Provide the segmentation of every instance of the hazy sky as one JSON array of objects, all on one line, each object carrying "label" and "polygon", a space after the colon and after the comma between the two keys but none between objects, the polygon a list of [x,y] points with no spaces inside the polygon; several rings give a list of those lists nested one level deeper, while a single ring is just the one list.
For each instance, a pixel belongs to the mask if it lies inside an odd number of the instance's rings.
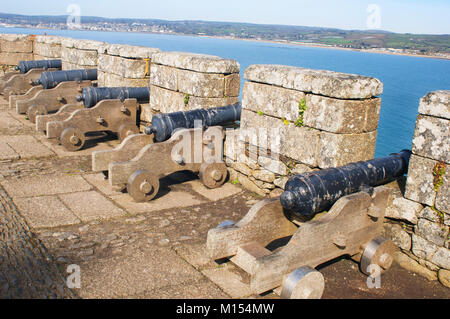
[{"label": "hazy sky", "polygon": [[[209,0],[68,0],[15,0],[11,1],[1,0],[0,12],[33,15],[66,15],[69,4],[78,4],[81,9],[81,15],[89,16],[137,18],[149,18],[173,20],[197,20],[243,22],[271,24],[283,24],[307,26],[330,27],[346,29],[368,29],[368,21],[377,21],[377,25],[383,30],[406,33],[450,34],[450,0],[316,0],[223,0],[219,1]],[[374,18],[375,11],[367,12],[370,4],[376,4],[380,14]]]}]

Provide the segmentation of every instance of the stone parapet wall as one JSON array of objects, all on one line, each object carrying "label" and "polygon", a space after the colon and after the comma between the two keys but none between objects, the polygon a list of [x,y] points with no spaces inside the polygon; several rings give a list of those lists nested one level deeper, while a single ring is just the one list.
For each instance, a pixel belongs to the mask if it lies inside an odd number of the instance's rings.
[{"label": "stone parapet wall", "polygon": [[3,72],[7,72],[13,68],[14,66],[18,65],[20,61],[27,60],[34,60],[33,51],[33,46],[34,36],[13,34],[0,34],[0,63]]},{"label": "stone parapet wall", "polygon": [[36,36],[34,40],[34,48],[33,50],[34,60],[44,60],[57,59],[61,59],[62,53],[61,43],[63,39],[62,37],[54,36]]},{"label": "stone parapet wall", "polygon": [[148,87],[149,84],[152,54],[159,52],[161,51],[158,49],[135,46],[111,44],[107,44],[99,49],[98,64],[99,77],[98,86],[113,87],[119,87],[123,86],[132,87]]},{"label": "stone parapet wall", "polygon": [[213,56],[178,52],[162,52],[153,54],[150,76],[150,87],[151,91],[150,110],[144,114],[143,119],[150,122],[152,112],[160,112],[165,113],[190,110],[200,108],[207,108],[224,106],[236,103],[239,99],[240,87],[240,64],[236,61]]},{"label": "stone parapet wall", "polygon": [[61,42],[61,52],[62,66],[63,70],[84,69],[93,69],[98,67],[98,51],[105,46],[106,43],[97,41],[85,40],[81,40],[69,38],[64,38]]},{"label": "stone parapet wall", "polygon": [[[245,83],[243,95],[243,108],[240,131],[238,141],[227,139],[227,143],[240,144],[234,147],[226,146],[226,155],[232,178],[261,196],[269,195],[280,196],[289,176],[314,170],[340,166],[357,161],[372,159],[374,155],[381,104],[381,99],[376,96],[382,94],[383,87],[381,82],[374,78],[324,71],[274,65],[252,65],[245,72]],[[237,147],[244,151],[236,152]]]},{"label": "stone parapet wall", "polygon": [[428,278],[432,279],[442,278],[442,272],[448,275],[450,267],[450,239],[449,235],[450,219],[450,208],[449,204],[450,192],[449,183],[450,175],[448,167],[450,160],[450,91],[437,91],[428,94],[421,99],[412,148],[413,154],[411,158],[404,194],[397,192],[388,210],[387,216],[392,222],[388,229],[390,234],[402,250],[414,260],[432,272]]}]

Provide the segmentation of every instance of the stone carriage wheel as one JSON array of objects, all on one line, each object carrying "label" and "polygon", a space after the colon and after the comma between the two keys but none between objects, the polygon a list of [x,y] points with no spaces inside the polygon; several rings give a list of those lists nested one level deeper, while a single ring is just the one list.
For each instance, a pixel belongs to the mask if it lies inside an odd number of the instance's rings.
[{"label": "stone carriage wheel", "polygon": [[385,272],[391,267],[394,260],[394,254],[397,249],[396,245],[390,240],[387,240],[381,236],[379,236],[372,240],[365,248],[362,254],[360,265],[361,271],[365,274],[369,276],[371,275],[370,265],[379,265],[381,272]]},{"label": "stone carriage wheel", "polygon": [[27,111],[27,116],[31,123],[36,123],[36,119],[38,115],[46,115],[49,113],[44,105],[32,105]]},{"label": "stone carriage wheel", "polygon": [[121,142],[124,140],[129,136],[140,133],[139,129],[136,124],[132,123],[133,122],[129,122],[127,123],[123,123],[119,128],[118,133],[118,137]]},{"label": "stone carriage wheel", "polygon": [[199,175],[200,179],[204,185],[208,188],[213,189],[217,188],[223,185],[228,177],[228,171],[226,165],[223,163],[206,162],[208,163],[203,163],[200,169]]},{"label": "stone carriage wheel", "polygon": [[84,145],[85,143],[85,136],[79,129],[71,127],[69,127],[64,130],[61,135],[60,140],[61,144],[65,147],[66,150],[73,152],[80,150]]},{"label": "stone carriage wheel", "polygon": [[159,178],[156,176],[145,170],[139,170],[131,175],[128,180],[127,186],[127,190],[130,196],[137,202],[147,202],[155,198],[159,191],[160,185]]},{"label": "stone carriage wheel", "polygon": [[281,295],[281,298],[286,299],[321,299],[324,291],[325,285],[325,281],[323,275],[318,271],[308,266],[304,266],[297,269],[290,274],[286,279],[283,284]]}]

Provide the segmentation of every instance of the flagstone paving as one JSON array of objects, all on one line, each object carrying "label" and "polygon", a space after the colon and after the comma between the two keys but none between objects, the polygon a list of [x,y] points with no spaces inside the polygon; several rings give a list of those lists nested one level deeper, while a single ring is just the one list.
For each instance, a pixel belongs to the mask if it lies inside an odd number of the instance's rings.
[{"label": "flagstone paving", "polygon": [[[125,190],[112,189],[102,173],[92,173],[90,155],[94,150],[114,148],[119,143],[109,135],[89,142],[86,149],[75,153],[66,152],[56,141],[47,140],[25,117],[7,108],[7,104],[0,96],[0,251],[0,298],[39,298],[43,297],[62,298],[174,298],[192,299],[209,298],[277,298],[272,292],[262,296],[252,296],[249,287],[250,276],[229,262],[216,263],[207,256],[205,244],[208,231],[225,220],[240,221],[256,198],[236,185],[228,183],[219,189],[211,190],[204,187],[195,174],[185,172],[174,174],[161,180],[161,191],[156,199],[148,203],[135,203]],[[424,283],[398,267],[389,273],[388,290],[381,292],[367,291],[364,287],[366,279],[350,261],[345,260],[324,268],[327,284],[325,294],[326,298],[392,297],[407,297],[413,283],[420,287],[422,297],[448,297],[446,290],[437,283]],[[68,265],[78,265],[80,270],[81,287],[68,290],[66,283],[70,275]]]}]

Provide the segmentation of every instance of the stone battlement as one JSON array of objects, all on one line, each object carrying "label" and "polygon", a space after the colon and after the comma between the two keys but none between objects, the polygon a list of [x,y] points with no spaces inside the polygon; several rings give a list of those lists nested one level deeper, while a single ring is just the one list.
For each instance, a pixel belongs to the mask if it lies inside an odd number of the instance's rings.
[{"label": "stone battlement", "polygon": [[[377,79],[365,76],[279,65],[253,65],[245,70],[242,100],[242,115],[240,128],[226,131],[225,156],[232,181],[261,196],[280,196],[290,175],[345,165],[352,162],[373,159],[382,102],[383,84]],[[238,102],[241,87],[240,66],[237,61],[214,56],[180,52],[162,52],[160,49],[50,36],[6,35],[0,36],[0,64],[5,73],[22,60],[63,59],[63,70],[97,68],[99,72],[98,85],[109,87],[117,86],[150,87],[150,103],[142,106],[141,123],[150,123],[154,114],[224,106]],[[387,213],[387,233],[408,256],[432,273],[429,278],[434,279],[439,270],[450,270],[449,230],[450,222],[448,170],[450,131],[450,91],[435,91],[421,99],[413,145],[413,154],[404,193],[395,185],[394,195]]]}]

